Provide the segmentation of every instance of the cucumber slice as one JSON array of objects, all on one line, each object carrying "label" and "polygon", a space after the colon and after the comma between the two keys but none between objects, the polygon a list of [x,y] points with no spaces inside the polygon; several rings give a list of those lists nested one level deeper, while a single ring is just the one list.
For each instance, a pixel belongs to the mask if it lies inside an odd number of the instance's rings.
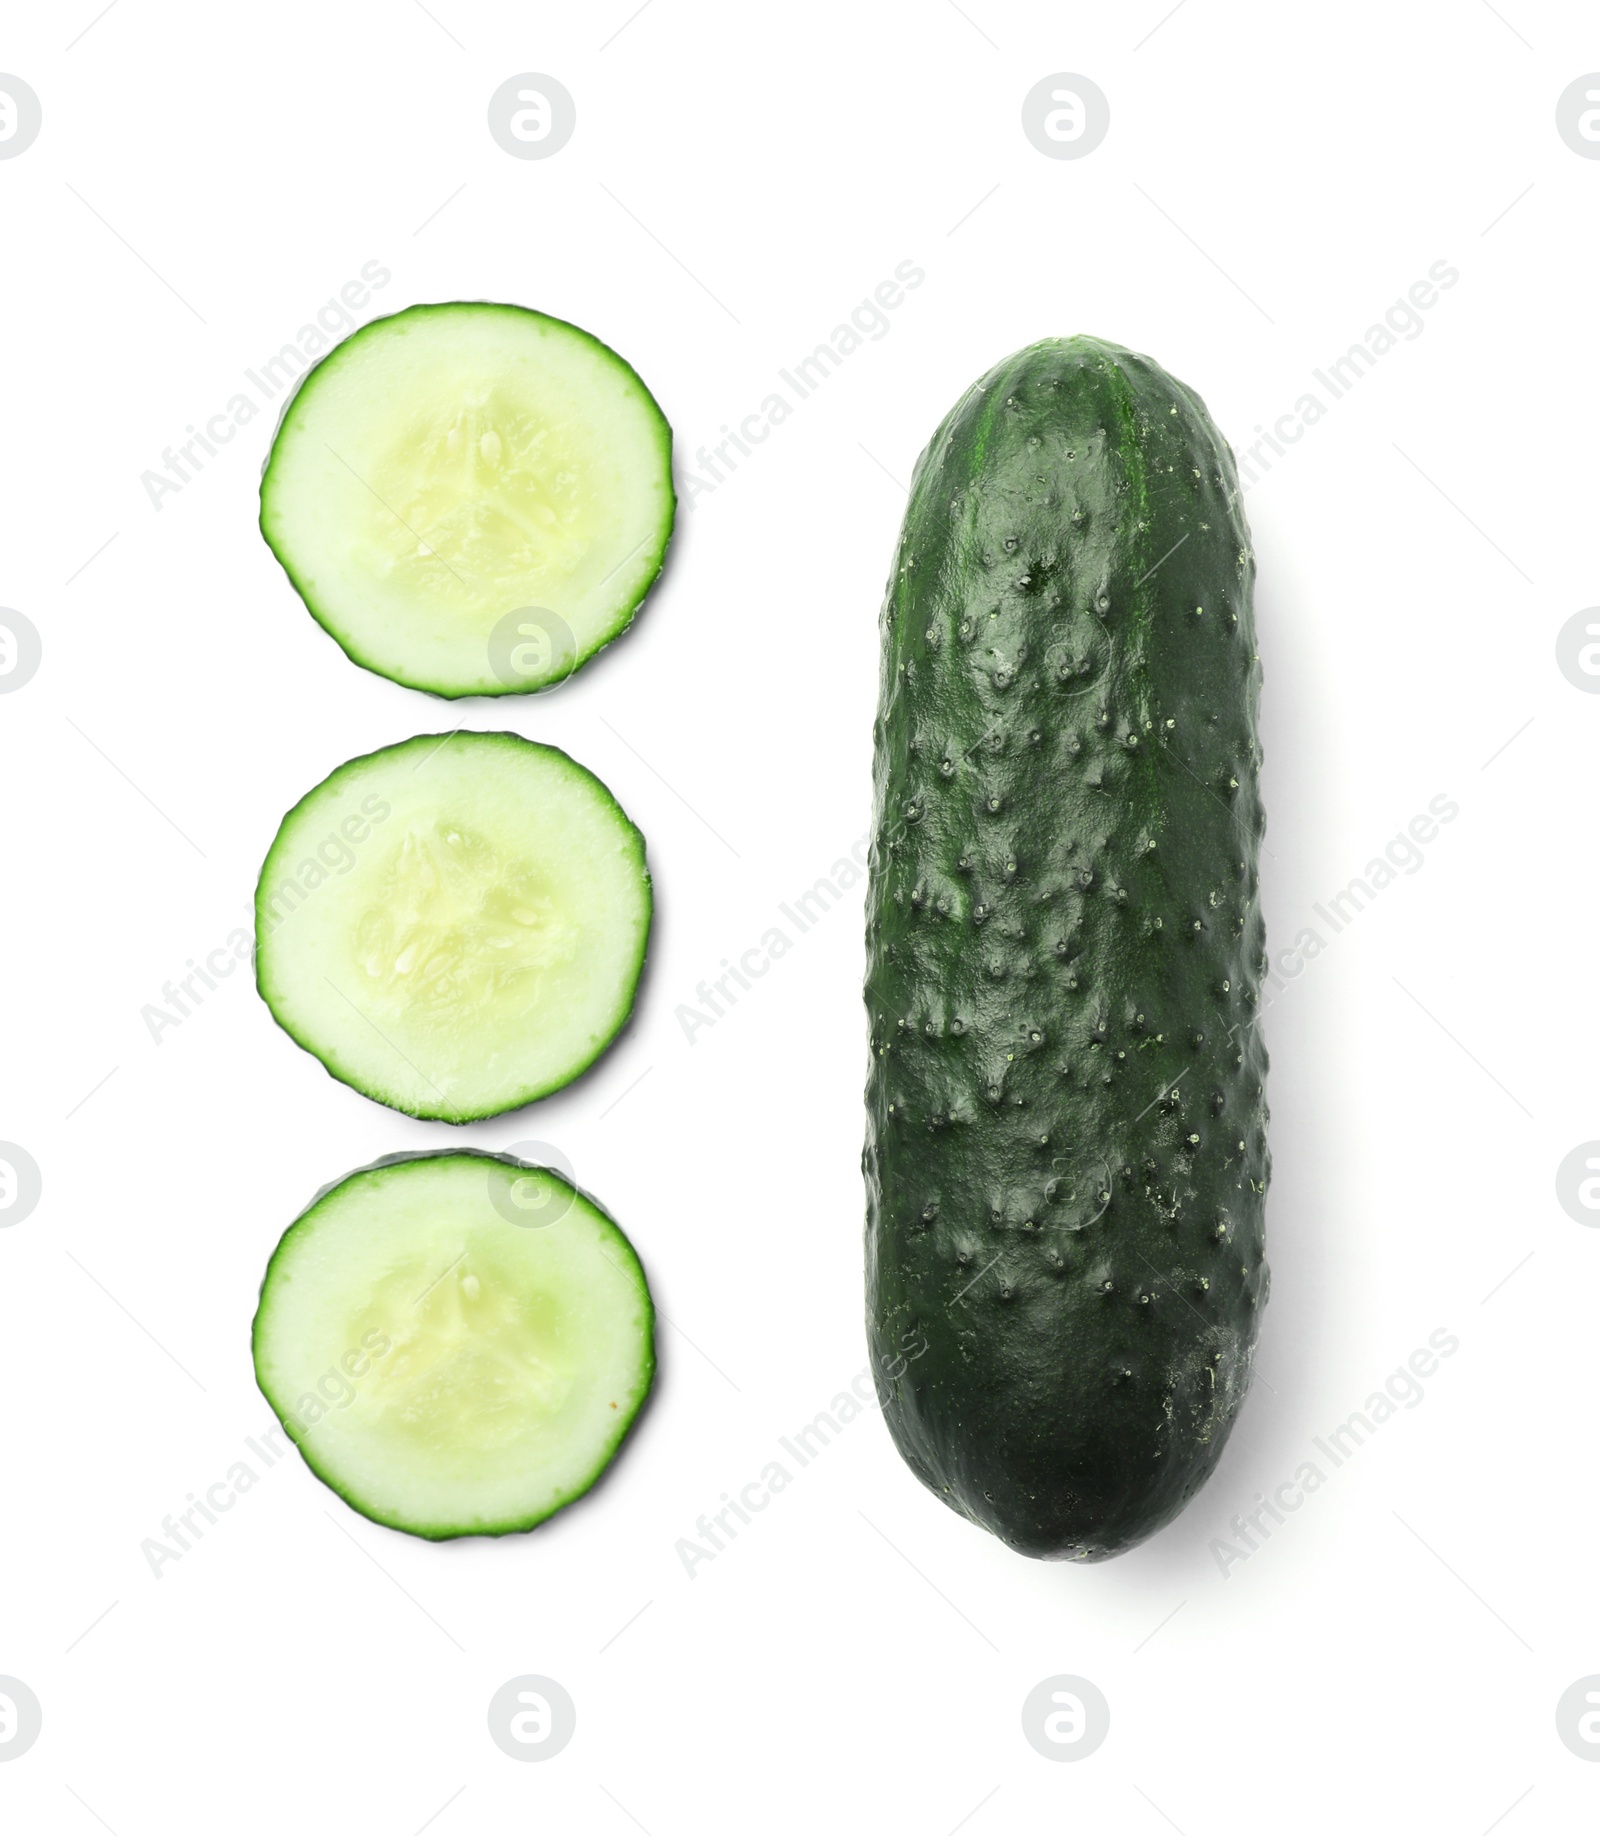
[{"label": "cucumber slice", "polygon": [[626,627],[660,571],[674,521],[670,427],[641,379],[617,353],[577,327],[528,309],[489,302],[415,306],[360,328],[307,373],[284,412],[261,483],[261,531],[309,610],[355,663],[398,682],[449,698],[537,691],[567,676]]},{"label": "cucumber slice", "polygon": [[528,1530],[587,1491],[611,1462],[651,1388],[655,1366],[652,1299],[638,1256],[614,1220],[557,1174],[504,1156],[463,1151],[387,1158],[324,1189],[283,1235],[266,1270],[251,1338],[257,1383],[314,1474],[372,1521],[433,1540]]},{"label": "cucumber slice", "polygon": [[602,782],[560,750],[510,733],[424,735],[348,761],[286,814],[264,863],[256,894],[256,985],[278,1023],[337,1078],[379,1102],[417,1117],[463,1122],[503,1113],[562,1087],[588,1068],[618,1033],[631,1012],[648,942],[653,902],[643,838]]}]

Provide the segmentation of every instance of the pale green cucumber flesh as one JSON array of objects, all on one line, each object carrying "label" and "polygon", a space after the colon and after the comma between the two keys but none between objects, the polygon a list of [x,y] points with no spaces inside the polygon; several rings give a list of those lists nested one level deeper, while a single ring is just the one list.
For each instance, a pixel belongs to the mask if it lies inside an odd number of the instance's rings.
[{"label": "pale green cucumber flesh", "polygon": [[490,302],[416,306],[358,329],[309,371],[285,410],[261,484],[261,530],[309,610],[355,662],[398,682],[449,698],[537,691],[565,677],[626,628],[659,572],[675,518],[670,428],[643,382],[623,359],[587,332],[538,312]]},{"label": "pale green cucumber flesh", "polygon": [[256,894],[256,983],[276,1021],[334,1076],[375,1100],[414,1116],[465,1123],[518,1107],[571,1082],[605,1050],[630,1015],[648,941],[653,901],[643,838],[602,783],[563,752],[513,734],[425,735],[346,762],[298,802],[284,819],[265,861]]},{"label": "pale green cucumber flesh", "polygon": [[654,1373],[654,1312],[645,1274],[627,1237],[607,1214],[555,1172],[499,1156],[468,1151],[396,1158],[356,1172],[324,1191],[282,1236],[266,1271],[252,1337],[256,1381],[315,1476],[372,1521],[433,1540],[528,1530],[590,1489],[614,1457],[650,1390]]}]

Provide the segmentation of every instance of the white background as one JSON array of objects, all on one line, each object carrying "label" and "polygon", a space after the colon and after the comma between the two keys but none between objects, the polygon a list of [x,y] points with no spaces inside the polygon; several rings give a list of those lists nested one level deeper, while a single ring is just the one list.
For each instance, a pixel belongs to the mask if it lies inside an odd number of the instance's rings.
[{"label": "white background", "polygon": [[[1557,1696],[1600,1664],[1593,1572],[1595,1235],[1556,1204],[1557,1162],[1596,1135],[1593,814],[1600,706],[1557,671],[1555,632],[1595,591],[1595,210],[1600,171],[1557,137],[1555,98],[1600,59],[1584,8],[1517,0],[1306,9],[1224,0],[1095,9],[980,0],[762,7],[677,0],[564,9],[443,0],[234,9],[122,0],[91,26],[91,1],[11,13],[0,61],[40,93],[44,133],[0,173],[5,249],[0,595],[43,632],[42,671],[0,706],[7,837],[0,1132],[38,1158],[44,1201],[0,1240],[1,1668],[38,1692],[44,1736],[0,1777],[0,1817],[15,1831],[335,1830],[813,1830],[1216,1832],[1344,1825],[1381,1795],[1386,1828],[1573,1830],[1600,1783],[1556,1738]],[[1276,950],[1438,793],[1461,815],[1272,1007],[1271,1291],[1254,1390],[1217,1474],[1179,1522],[1130,1555],[1090,1570],[1026,1562],[944,1509],[912,1479],[869,1412],[693,1580],[674,1547],[862,1369],[860,888],[693,1045],[674,1010],[866,831],[878,605],[915,454],[965,385],[1034,338],[1086,330],[1149,352],[1197,388],[1240,448],[1441,259],[1460,282],[1251,492],[1265,689],[1268,921]],[[563,745],[608,781],[648,836],[660,916],[639,1019],[590,1078],[531,1111],[466,1130],[477,1146],[550,1141],[635,1239],[667,1316],[659,1395],[608,1482],[532,1536],[434,1547],[370,1526],[288,1459],[157,1581],[140,1548],[269,1421],[247,1355],[254,1296],[271,1245],[318,1185],[382,1153],[461,1141],[337,1086],[275,1028],[242,973],[156,1046],[139,1010],[238,924],[280,813],[346,756],[464,719]],[[446,707],[352,667],[303,611],[253,527],[266,412],[157,512],[139,479],[371,259],[393,274],[369,311],[452,297],[517,300],[588,326],[637,365],[675,426],[682,469],[907,258],[927,281],[733,476],[683,514],[668,573],[631,635],[556,696]],[[1461,1347],[1397,1417],[1226,1578],[1212,1544],[1441,1326]],[[578,1703],[577,1738],[548,1764],[516,1765],[486,1735],[489,1695],[522,1671],[557,1677]],[[1082,1764],[1050,1764],[1021,1737],[1023,1696],[1058,1671],[1090,1677],[1111,1702],[1110,1739]],[[553,73],[577,98],[577,134],[550,160],[508,158],[486,131],[488,95],[521,71]],[[1111,133],[1087,159],[1047,160],[1020,131],[1021,97],[1057,71],[1087,73],[1110,97]]]}]

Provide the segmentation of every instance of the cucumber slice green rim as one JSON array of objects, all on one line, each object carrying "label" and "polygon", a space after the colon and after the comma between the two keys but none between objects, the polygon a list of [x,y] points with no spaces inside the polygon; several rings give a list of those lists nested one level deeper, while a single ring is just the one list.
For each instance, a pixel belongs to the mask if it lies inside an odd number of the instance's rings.
[{"label": "cucumber slice green rim", "polygon": [[347,761],[303,797],[285,816],[264,862],[256,895],[256,987],[278,1024],[335,1078],[389,1107],[420,1118],[464,1123],[507,1112],[563,1087],[587,1070],[615,1039],[632,1012],[648,946],[654,901],[643,836],[602,782],[564,752],[513,733],[461,732],[421,736]]},{"label": "cucumber slice green rim", "polygon": [[355,663],[393,681],[446,698],[538,692],[564,680],[627,627],[661,571],[675,518],[670,426],[633,367],[591,333],[532,309],[491,301],[416,305],[361,327],[305,374],[283,412],[261,480],[260,531],[311,614]]},{"label": "cucumber slice green rim", "polygon": [[627,1236],[601,1207],[556,1172],[498,1154],[460,1150],[387,1157],[324,1188],[287,1229],[269,1260],[251,1333],[256,1383],[312,1472],[357,1512],[377,1523],[433,1541],[528,1531],[591,1489],[614,1459],[652,1389],[655,1370],[654,1309],[645,1272]]}]

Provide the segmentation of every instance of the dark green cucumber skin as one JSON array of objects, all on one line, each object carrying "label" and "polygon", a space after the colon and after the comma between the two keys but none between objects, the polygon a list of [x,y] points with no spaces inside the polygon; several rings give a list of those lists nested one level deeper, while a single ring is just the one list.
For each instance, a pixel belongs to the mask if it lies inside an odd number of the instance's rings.
[{"label": "dark green cucumber skin", "polygon": [[1093,338],[1038,343],[999,364],[954,407],[918,463],[884,611],[867,928],[871,1059],[866,1150],[868,1330],[886,1422],[911,1470],[949,1505],[1026,1555],[1096,1561],[1124,1551],[1172,1520],[1214,1469],[1246,1392],[1267,1283],[1262,1222],[1270,1167],[1258,998],[1266,961],[1256,865],[1261,834],[1253,557],[1232,456],[1198,397],[1149,359]]}]

